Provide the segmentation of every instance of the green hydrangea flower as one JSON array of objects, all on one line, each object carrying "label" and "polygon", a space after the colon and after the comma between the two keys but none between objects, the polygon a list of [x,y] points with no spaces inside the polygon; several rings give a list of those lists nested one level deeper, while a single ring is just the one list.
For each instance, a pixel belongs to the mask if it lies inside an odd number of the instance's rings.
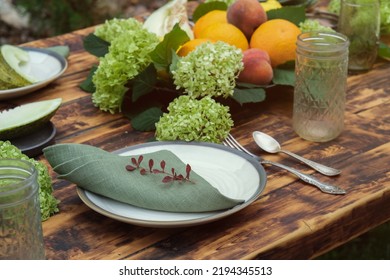
[{"label": "green hydrangea flower", "polygon": [[236,1],[237,0],[207,0],[203,1],[206,3],[213,2],[222,2],[226,3],[228,7]]},{"label": "green hydrangea flower", "polygon": [[59,201],[52,195],[53,190],[52,187],[52,182],[47,166],[41,162],[37,161],[36,160],[25,155],[15,146],[8,141],[0,141],[0,159],[4,159],[8,158],[13,159],[20,159],[28,161],[32,163],[36,169],[38,174],[37,179],[39,186],[39,194],[41,215],[42,221],[47,220],[50,216],[59,211],[58,206]]},{"label": "green hydrangea flower", "polygon": [[210,97],[205,97],[199,100],[186,95],[182,95],[171,102],[168,107],[168,113],[164,113],[156,125],[156,139],[160,141],[172,141],[176,140],[189,141],[196,141],[220,143],[226,138],[233,125],[233,121],[229,112],[229,107],[220,104]]},{"label": "green hydrangea flower", "polygon": [[140,29],[142,24],[137,20],[133,19],[135,18],[124,19],[112,18],[114,19],[106,20],[103,25],[98,26],[95,30],[94,34],[98,37],[106,41],[111,43],[113,41],[119,36],[126,32],[133,30],[138,30]]},{"label": "green hydrangea flower", "polygon": [[141,26],[143,25],[133,18],[125,20],[110,20],[95,33],[106,40],[111,41],[109,51],[104,57],[100,59],[99,65],[92,78],[94,84],[96,89],[92,96],[93,103],[104,111],[108,111],[112,113],[119,111],[121,106],[124,95],[127,89],[125,85],[129,80],[133,78],[145,69],[151,62],[150,54],[159,42],[159,40],[155,34],[149,32]]},{"label": "green hydrangea flower", "polygon": [[307,19],[303,22],[299,23],[299,27],[302,33],[314,31],[331,32],[336,32],[331,28],[323,25],[317,20],[311,19]]},{"label": "green hydrangea flower", "polygon": [[211,43],[207,42],[200,45],[186,56],[179,59],[175,69],[172,70],[173,78],[177,89],[182,89],[191,96],[196,98],[206,96],[222,96],[226,98],[233,95],[235,85],[235,81],[239,74],[243,69],[243,55],[241,50],[223,42]]}]

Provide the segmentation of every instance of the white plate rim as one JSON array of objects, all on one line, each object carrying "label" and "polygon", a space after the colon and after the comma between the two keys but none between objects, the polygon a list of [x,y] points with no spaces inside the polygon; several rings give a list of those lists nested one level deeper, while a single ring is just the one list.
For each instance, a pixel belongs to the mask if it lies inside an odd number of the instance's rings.
[{"label": "white plate rim", "polygon": [[[257,199],[261,194],[264,191],[267,180],[266,172],[261,164],[257,160],[242,152],[222,145],[210,143],[196,142],[168,141],[159,141],[155,142],[151,142],[127,147],[114,151],[113,153],[119,154],[133,150],[136,150],[142,148],[155,146],[174,145],[191,145],[209,147],[222,150],[231,153],[235,154],[249,162],[256,170],[259,177],[260,182],[254,194],[245,202],[232,208],[225,210],[210,212],[211,214],[205,217],[192,219],[187,219],[175,221],[159,221],[139,219],[123,216],[109,211],[94,203],[88,196],[88,194],[93,194],[87,191],[77,186],[76,187],[77,193],[81,200],[91,209],[105,216],[113,219],[119,221],[135,225],[147,227],[166,228],[179,227],[183,227],[199,225],[215,221],[224,218],[237,212],[245,208]],[[92,195],[100,197],[96,193]]]},{"label": "white plate rim", "polygon": [[61,66],[61,70],[56,74],[47,79],[27,86],[5,90],[0,90],[0,100],[9,99],[19,97],[35,91],[42,88],[46,86],[61,76],[65,72],[68,67],[68,62],[64,57],[57,53],[51,50],[39,48],[25,47],[20,47],[24,50],[31,52],[37,52],[46,54],[49,56],[53,57],[58,60]]}]

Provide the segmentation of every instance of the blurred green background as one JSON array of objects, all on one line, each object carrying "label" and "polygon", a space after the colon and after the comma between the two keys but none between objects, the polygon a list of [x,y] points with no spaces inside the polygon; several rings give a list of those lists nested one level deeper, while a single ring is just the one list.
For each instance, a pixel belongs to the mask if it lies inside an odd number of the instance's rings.
[{"label": "blurred green background", "polygon": [[[98,24],[109,18],[116,17],[130,17],[154,10],[167,2],[163,0],[0,0],[0,44],[18,44],[40,38],[49,37],[69,32],[78,29]],[[390,221],[317,258],[324,260],[390,260]],[[10,5],[17,13],[14,18],[10,17],[14,15],[6,9],[6,5]]]}]

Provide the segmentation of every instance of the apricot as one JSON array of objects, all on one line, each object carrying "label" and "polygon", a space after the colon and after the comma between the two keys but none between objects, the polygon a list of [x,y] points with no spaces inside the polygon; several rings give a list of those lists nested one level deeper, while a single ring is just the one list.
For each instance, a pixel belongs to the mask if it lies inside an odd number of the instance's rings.
[{"label": "apricot", "polygon": [[267,21],[267,15],[264,9],[258,1],[259,0],[237,0],[231,5],[229,7],[227,11],[227,19],[228,23],[230,23],[234,25],[242,31],[248,39],[249,39],[255,30],[263,23]]},{"label": "apricot", "polygon": [[240,82],[253,84],[260,85],[267,85],[272,81],[273,77],[273,71],[268,54],[260,49],[249,49],[243,52],[243,60],[244,68],[239,75],[237,80]]}]

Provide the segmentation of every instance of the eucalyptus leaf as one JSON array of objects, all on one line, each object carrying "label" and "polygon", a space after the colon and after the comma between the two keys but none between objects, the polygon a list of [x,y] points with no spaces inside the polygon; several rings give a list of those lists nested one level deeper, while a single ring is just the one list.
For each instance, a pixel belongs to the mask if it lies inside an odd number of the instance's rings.
[{"label": "eucalyptus leaf", "polygon": [[265,100],[266,96],[265,91],[264,89],[259,87],[247,88],[244,89],[235,87],[237,88],[234,89],[233,97],[231,97],[241,105],[245,104],[246,103],[256,103]]},{"label": "eucalyptus leaf", "polygon": [[295,84],[295,74],[294,69],[285,69],[275,68],[273,72],[274,76],[273,77],[273,83],[279,85],[283,85],[294,86]]},{"label": "eucalyptus leaf", "polygon": [[131,122],[132,126],[135,130],[142,131],[151,131],[155,130],[155,126],[156,122],[158,122],[163,113],[161,109],[157,107],[152,107],[150,108],[149,108],[132,118]]},{"label": "eucalyptus leaf", "polygon": [[301,22],[305,21],[306,17],[305,9],[304,7],[286,6],[288,7],[283,7],[278,9],[274,9],[267,12],[267,16],[268,20],[275,19],[284,19],[289,21],[292,22],[298,26]]},{"label": "eucalyptus leaf", "polygon": [[227,8],[228,8],[226,3],[221,1],[211,1],[213,2],[202,3],[199,5],[197,7],[193,13],[192,18],[193,22],[195,22],[201,17],[207,13],[213,10],[227,10]]},{"label": "eucalyptus leaf", "polygon": [[156,70],[153,65],[149,65],[149,66],[132,80],[132,92],[133,90],[132,98],[132,102],[133,102],[137,101],[140,97],[145,95],[152,91],[157,81],[157,74]]},{"label": "eucalyptus leaf", "polygon": [[83,41],[84,47],[85,50],[91,54],[96,56],[98,57],[102,57],[106,55],[109,51],[109,49],[110,43],[98,37],[92,33],[91,33],[85,37]]},{"label": "eucalyptus leaf", "polygon": [[90,70],[90,71],[86,79],[80,84],[80,88],[85,91],[90,93],[94,93],[96,90],[96,88],[92,80],[92,78],[94,74],[98,67],[97,66],[93,66]]},{"label": "eucalyptus leaf", "polygon": [[182,45],[186,42],[190,40],[190,39],[186,32],[180,28],[179,24],[175,24],[175,25],[171,31],[165,35],[163,41],[158,44],[155,49],[151,53],[151,58],[157,70],[168,70],[170,65],[172,61],[172,50],[175,51]]}]

